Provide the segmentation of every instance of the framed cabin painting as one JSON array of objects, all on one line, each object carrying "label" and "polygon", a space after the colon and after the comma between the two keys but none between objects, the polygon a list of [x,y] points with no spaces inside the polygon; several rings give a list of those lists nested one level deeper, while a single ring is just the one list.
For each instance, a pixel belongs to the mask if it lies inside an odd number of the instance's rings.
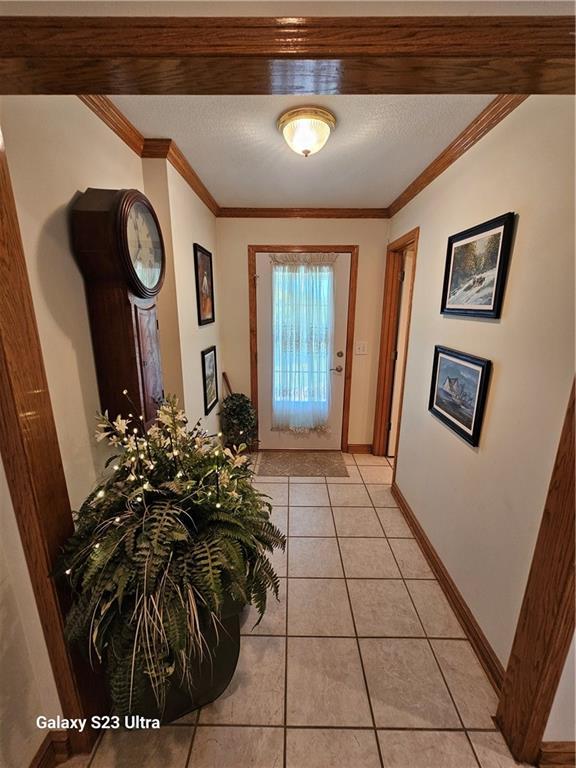
[{"label": "framed cabin painting", "polygon": [[492,364],[490,360],[467,354],[441,346],[435,346],[429,404],[429,410],[440,420],[471,445],[476,447],[479,443]]},{"label": "framed cabin painting", "polygon": [[200,245],[194,242],[194,258],[196,282],[196,293],[198,322],[200,326],[215,322],[213,271],[212,254]]},{"label": "framed cabin painting", "polygon": [[515,222],[515,214],[510,212],[449,237],[447,250],[441,309],[441,314],[493,318],[500,318]]},{"label": "framed cabin painting", "polygon": [[204,405],[205,416],[210,413],[217,403],[219,398],[218,393],[216,346],[211,346],[201,352],[202,375],[203,381]]}]

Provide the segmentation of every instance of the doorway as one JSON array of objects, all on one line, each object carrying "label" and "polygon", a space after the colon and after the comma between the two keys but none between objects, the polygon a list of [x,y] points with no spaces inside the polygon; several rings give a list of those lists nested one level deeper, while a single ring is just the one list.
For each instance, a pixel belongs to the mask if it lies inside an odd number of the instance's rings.
[{"label": "doorway", "polygon": [[265,450],[347,450],[358,250],[356,246],[249,246],[251,376],[252,399],[258,413],[259,447]]},{"label": "doorway", "polygon": [[388,456],[395,465],[400,429],[404,385],[416,264],[419,229],[417,228],[389,244],[387,250],[378,377],[375,419],[372,451],[375,455]]},{"label": "doorway", "polygon": [[390,426],[385,453],[388,458],[395,458],[399,431],[399,421],[404,367],[405,369],[410,315],[410,303],[415,264],[415,251],[412,245],[406,248],[402,255],[403,259],[400,283],[401,283],[398,316],[398,327],[394,366],[394,374],[392,390],[390,421]]}]

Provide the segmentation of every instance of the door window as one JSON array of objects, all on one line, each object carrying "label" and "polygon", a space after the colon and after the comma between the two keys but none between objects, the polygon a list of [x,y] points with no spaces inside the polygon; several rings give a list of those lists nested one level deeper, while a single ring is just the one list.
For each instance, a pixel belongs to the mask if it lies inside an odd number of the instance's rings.
[{"label": "door window", "polygon": [[284,263],[272,263],[272,335],[273,355],[272,388],[272,429],[278,431],[308,432],[326,430],[330,414],[331,392],[331,366],[334,326],[334,266],[325,258],[319,263],[298,263],[294,260]]}]

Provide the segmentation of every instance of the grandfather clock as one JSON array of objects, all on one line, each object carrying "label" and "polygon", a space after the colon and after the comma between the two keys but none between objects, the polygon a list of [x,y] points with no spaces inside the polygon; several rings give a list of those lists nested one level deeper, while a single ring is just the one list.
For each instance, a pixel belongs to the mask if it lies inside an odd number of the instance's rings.
[{"label": "grandfather clock", "polygon": [[[90,188],[75,200],[71,212],[71,232],[74,251],[85,282],[101,406],[113,420],[119,413],[125,417],[136,409],[148,425],[154,419],[158,405],[164,395],[158,331],[156,300],[164,278],[165,252],[158,219],[148,199],[137,190],[107,190]],[[127,389],[133,406],[122,393]]]}]

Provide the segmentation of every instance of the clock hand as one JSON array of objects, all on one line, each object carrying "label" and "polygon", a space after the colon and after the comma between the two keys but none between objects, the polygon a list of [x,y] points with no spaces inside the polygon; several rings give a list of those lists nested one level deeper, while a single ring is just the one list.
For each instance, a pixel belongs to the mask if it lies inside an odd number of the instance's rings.
[{"label": "clock hand", "polygon": [[132,221],[133,226],[137,241],[138,249],[142,248],[141,247],[141,243],[139,234],[139,230],[137,222],[135,218],[133,218]]}]

